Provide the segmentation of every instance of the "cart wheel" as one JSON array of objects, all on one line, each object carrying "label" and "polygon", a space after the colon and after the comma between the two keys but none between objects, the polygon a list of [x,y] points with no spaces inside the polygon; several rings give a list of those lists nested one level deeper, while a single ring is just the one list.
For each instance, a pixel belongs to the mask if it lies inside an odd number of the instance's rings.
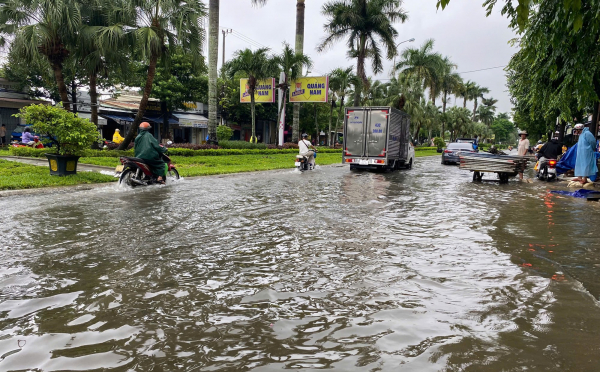
[{"label": "cart wheel", "polygon": [[473,174],[473,182],[478,182],[480,180],[479,177],[479,173],[478,171],[474,171]]}]

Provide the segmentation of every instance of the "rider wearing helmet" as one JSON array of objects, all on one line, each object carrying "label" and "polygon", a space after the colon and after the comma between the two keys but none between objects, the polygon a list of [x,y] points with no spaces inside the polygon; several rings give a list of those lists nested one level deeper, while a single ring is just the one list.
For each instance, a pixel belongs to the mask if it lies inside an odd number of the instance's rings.
[{"label": "rider wearing helmet", "polygon": [[299,154],[303,156],[307,156],[309,159],[309,163],[314,169],[315,161],[314,155],[316,150],[314,146],[307,139],[308,135],[305,133],[303,134],[302,135],[302,139],[298,142],[299,150]]},{"label": "rider wearing helmet", "polygon": [[157,177],[157,181],[160,183],[164,183],[164,178],[166,175],[165,163],[162,158],[161,154],[165,153],[167,149],[160,146],[158,142],[148,130],[152,128],[148,122],[142,122],[139,127],[139,133],[135,140],[134,149],[135,157],[138,158],[143,159],[145,163],[149,166],[151,170]]}]

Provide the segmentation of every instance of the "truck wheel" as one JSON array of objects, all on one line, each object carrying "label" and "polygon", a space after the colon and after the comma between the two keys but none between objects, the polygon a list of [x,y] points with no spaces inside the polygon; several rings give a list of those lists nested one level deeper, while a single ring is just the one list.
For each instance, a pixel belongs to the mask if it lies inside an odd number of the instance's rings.
[{"label": "truck wheel", "polygon": [[413,163],[413,159],[411,158],[406,166],[407,171],[408,170],[412,169]]}]

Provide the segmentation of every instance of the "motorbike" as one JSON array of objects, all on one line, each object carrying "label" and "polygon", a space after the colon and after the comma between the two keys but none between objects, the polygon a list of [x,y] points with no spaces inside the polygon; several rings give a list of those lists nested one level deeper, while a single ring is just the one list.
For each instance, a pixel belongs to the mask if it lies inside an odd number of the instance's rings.
[{"label": "motorbike", "polygon": [[[143,159],[131,157],[121,157],[120,160],[122,165],[116,168],[116,174],[120,174],[119,179],[119,183],[132,187],[143,186],[147,186],[160,183],[149,167]],[[164,181],[168,179],[174,179],[176,180],[180,178],[179,174],[175,166],[167,155],[161,154],[162,158],[167,164],[167,176]]]},{"label": "motorbike", "polygon": [[[309,162],[309,156],[301,155],[296,155],[296,158],[295,165],[298,170],[302,172],[309,170],[313,170],[315,168]],[[314,158],[316,159],[317,155],[317,151],[314,151]]]},{"label": "motorbike", "polygon": [[549,182],[555,180],[557,176],[556,169],[557,159],[546,159],[542,161],[538,160],[535,168],[536,172],[536,177],[541,180]]}]

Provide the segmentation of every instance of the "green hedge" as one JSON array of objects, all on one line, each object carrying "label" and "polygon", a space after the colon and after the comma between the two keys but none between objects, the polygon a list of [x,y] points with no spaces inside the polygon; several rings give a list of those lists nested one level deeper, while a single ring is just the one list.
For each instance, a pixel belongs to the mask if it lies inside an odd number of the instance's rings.
[{"label": "green hedge", "polygon": [[[219,149],[197,150],[174,148],[168,150],[168,155],[189,157],[196,156],[214,156],[237,155],[259,155],[282,154],[289,154],[298,153],[298,149]],[[134,156],[134,150],[121,151],[113,150],[87,150],[81,155],[85,157],[109,157]],[[35,149],[23,147],[17,148],[10,148],[9,154],[13,156],[30,157],[45,157],[46,153],[51,152],[47,149]],[[321,148],[317,150],[321,153],[342,153],[341,149]]]}]

